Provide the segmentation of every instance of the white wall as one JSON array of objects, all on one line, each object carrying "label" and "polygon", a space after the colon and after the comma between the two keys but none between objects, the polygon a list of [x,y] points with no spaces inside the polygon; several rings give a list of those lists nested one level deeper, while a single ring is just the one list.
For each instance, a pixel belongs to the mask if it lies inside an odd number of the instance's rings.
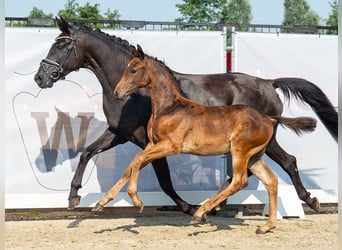
[{"label": "white wall", "polygon": [[[338,85],[337,54],[338,50],[337,41],[337,36],[330,36],[287,34],[272,34],[250,33],[237,32],[234,37],[234,60],[233,58],[234,71],[238,71],[265,78],[294,77],[304,78],[316,84],[329,98],[337,110],[338,102]],[[320,121],[317,128],[313,133],[303,135],[299,137],[292,132],[280,127],[277,136],[279,144],[289,153],[296,156],[300,175],[304,184],[311,192],[313,196],[317,195],[318,199],[322,202],[337,202],[338,172],[338,161],[337,144],[332,138]],[[285,108],[284,115],[290,117],[305,115],[314,117],[318,120],[316,116],[309,106],[304,105],[295,101],[291,101],[289,106],[285,100],[284,104]],[[289,184],[290,180],[277,164],[268,159],[269,164],[281,179],[281,184]],[[283,95],[281,91],[277,91],[282,99]]]}]

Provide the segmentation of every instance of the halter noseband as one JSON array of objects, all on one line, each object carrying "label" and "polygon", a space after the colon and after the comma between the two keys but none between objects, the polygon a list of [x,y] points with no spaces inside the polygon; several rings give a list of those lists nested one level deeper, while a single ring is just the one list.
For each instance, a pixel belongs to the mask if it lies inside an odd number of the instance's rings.
[{"label": "halter noseband", "polygon": [[76,41],[78,33],[78,29],[74,29],[73,35],[72,37],[68,36],[64,36],[58,37],[55,40],[57,41],[61,39],[69,39],[70,43],[66,51],[59,57],[58,61],[61,63],[57,63],[59,62],[48,59],[43,59],[40,64],[43,70],[47,75],[48,73],[48,68],[53,68],[49,77],[54,83],[62,77],[64,63],[65,63],[71,53],[72,49],[74,51],[76,60],[76,72],[79,68],[78,65],[80,64],[79,63],[76,46]]}]

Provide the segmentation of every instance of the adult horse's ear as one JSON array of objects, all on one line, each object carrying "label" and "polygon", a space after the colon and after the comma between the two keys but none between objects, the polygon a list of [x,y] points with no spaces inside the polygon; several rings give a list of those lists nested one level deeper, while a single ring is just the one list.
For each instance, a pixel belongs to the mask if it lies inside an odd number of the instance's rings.
[{"label": "adult horse's ear", "polygon": [[57,24],[61,32],[65,33],[70,34],[70,31],[74,29],[73,28],[62,16],[59,18],[55,18]]},{"label": "adult horse's ear", "polygon": [[143,51],[140,45],[138,43],[137,48],[137,50],[139,54],[138,56],[142,61],[144,59],[144,55],[145,56]]}]

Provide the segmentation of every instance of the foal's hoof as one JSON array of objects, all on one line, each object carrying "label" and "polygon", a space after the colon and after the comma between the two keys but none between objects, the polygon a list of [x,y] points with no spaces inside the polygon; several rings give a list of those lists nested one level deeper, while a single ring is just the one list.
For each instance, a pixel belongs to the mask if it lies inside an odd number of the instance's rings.
[{"label": "foal's hoof", "polygon": [[273,232],[271,230],[275,228],[277,226],[270,226],[266,224],[266,225],[259,227],[257,229],[255,233],[258,234],[265,234],[269,232]]},{"label": "foal's hoof", "polygon": [[80,203],[81,196],[78,196],[77,194],[77,196],[70,199],[69,202],[68,206],[68,210],[71,210],[78,206]]},{"label": "foal's hoof", "polygon": [[264,234],[267,232],[265,231],[264,231],[259,228],[258,228],[255,233],[258,234]]},{"label": "foal's hoof", "polygon": [[93,209],[90,211],[95,212],[103,212],[104,211],[104,207],[98,203],[97,203]]},{"label": "foal's hoof", "polygon": [[137,210],[138,208],[139,213],[142,213],[144,208],[144,204],[141,202],[140,204],[136,205]]}]

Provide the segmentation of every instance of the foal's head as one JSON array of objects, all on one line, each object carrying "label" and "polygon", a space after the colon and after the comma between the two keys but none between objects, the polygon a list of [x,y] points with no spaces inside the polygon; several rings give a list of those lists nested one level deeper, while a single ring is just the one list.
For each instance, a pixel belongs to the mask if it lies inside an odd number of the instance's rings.
[{"label": "foal's head", "polygon": [[132,52],[135,57],[130,61],[124,73],[123,74],[121,79],[114,90],[114,96],[119,99],[122,99],[127,96],[135,92],[139,88],[147,86],[151,80],[149,75],[146,69],[147,61],[148,57],[144,53],[141,47],[137,44],[137,49],[133,48]]}]

